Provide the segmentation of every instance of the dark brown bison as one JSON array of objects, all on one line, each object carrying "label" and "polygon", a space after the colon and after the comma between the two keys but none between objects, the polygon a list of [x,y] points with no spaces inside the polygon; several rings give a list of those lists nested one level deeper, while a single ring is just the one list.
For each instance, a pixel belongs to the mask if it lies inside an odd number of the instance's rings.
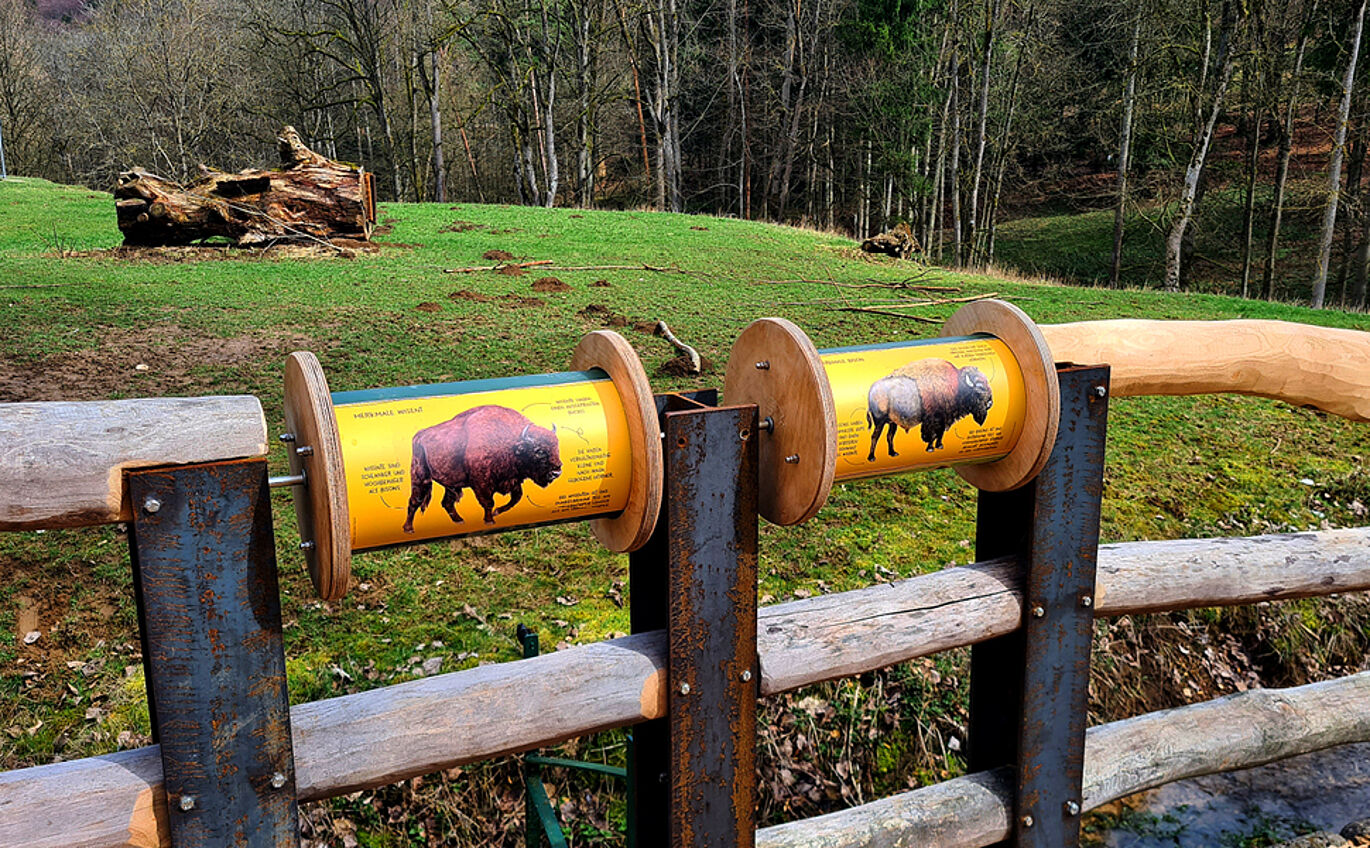
[{"label": "dark brown bison", "polygon": [[973,366],[958,368],[944,359],[928,359],[907,364],[871,385],[868,395],[868,425],[873,428],[868,461],[874,461],[876,448],[882,432],[886,433],[889,456],[899,456],[894,449],[894,438],[897,428],[909,430],[921,424],[921,435],[929,452],[942,448],[944,432],[958,420],[968,415],[982,425],[993,402],[991,388],[983,373]]},{"label": "dark brown bison", "polygon": [[[495,516],[508,511],[522,499],[524,478],[545,488],[560,475],[561,465],[555,425],[550,430],[536,425],[516,410],[494,405],[485,405],[470,409],[445,422],[418,431],[412,441],[411,491],[404,531],[412,534],[414,513],[425,511],[431,502],[433,482],[437,482],[446,489],[441,504],[455,523],[463,523],[455,508],[463,488],[471,488],[476,499],[483,508],[485,524],[493,524]],[[496,509],[493,498],[496,493],[509,495],[510,501]]]}]

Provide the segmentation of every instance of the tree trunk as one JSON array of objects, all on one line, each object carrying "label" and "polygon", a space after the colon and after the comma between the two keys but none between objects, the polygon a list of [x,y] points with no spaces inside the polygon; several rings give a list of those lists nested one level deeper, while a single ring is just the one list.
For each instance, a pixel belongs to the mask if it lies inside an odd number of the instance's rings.
[{"label": "tree trunk", "polygon": [[1142,3],[1138,2],[1134,10],[1135,17],[1130,41],[1128,70],[1124,96],[1119,151],[1117,197],[1115,208],[1113,240],[1110,275],[1110,285],[1116,288],[1120,286],[1122,252],[1130,163],[1132,127],[1136,96],[1136,86],[1139,69],[1139,48],[1143,11]]},{"label": "tree trunk", "polygon": [[[1185,237],[1195,210],[1202,176],[1215,126],[1221,112],[1233,68],[1231,41],[1235,24],[1229,3],[1224,3],[1223,20],[1216,52],[1217,72],[1213,97],[1207,118],[1199,129],[1186,173],[1175,220],[1166,238],[1166,263],[1164,289],[1176,293],[1181,290],[1182,252]],[[1202,97],[1202,92],[1195,96]]]},{"label": "tree trunk", "polygon": [[1351,38],[1351,49],[1342,85],[1342,95],[1338,112],[1338,121],[1329,169],[1329,189],[1324,212],[1317,267],[1312,287],[1311,306],[1319,310],[1324,304],[1326,285],[1339,199],[1341,174],[1350,109],[1353,96],[1355,76],[1367,0],[1361,0],[1357,7]]},{"label": "tree trunk", "polygon": [[[982,182],[984,158],[987,143],[989,91],[996,22],[999,12],[1000,0],[989,0],[983,44],[983,61],[981,69],[981,82],[977,112],[978,116],[977,143],[971,182],[971,192],[968,210],[969,214],[967,236],[973,255],[978,236],[980,187]],[[970,264],[977,264],[980,258],[969,255]]]},{"label": "tree trunk", "polygon": [[429,95],[433,146],[434,200],[439,203],[446,203],[446,177],[442,131],[442,117],[440,104],[441,82],[441,51],[435,49],[431,53],[431,85]]},{"label": "tree trunk", "polygon": [[1296,49],[1295,62],[1289,85],[1289,93],[1281,131],[1276,174],[1273,192],[1270,229],[1268,233],[1262,283],[1262,297],[1267,300],[1274,299],[1273,277],[1282,220],[1283,205],[1289,167],[1292,152],[1293,130],[1298,100],[1298,87],[1312,23],[1319,3],[1315,0],[1310,5],[1306,17],[1301,26]]},{"label": "tree trunk", "polygon": [[238,246],[255,246],[280,241],[321,241],[336,237],[367,240],[376,217],[370,175],[355,167],[330,160],[305,147],[293,127],[286,126],[279,136],[282,170],[244,171],[236,174],[208,171],[198,180],[185,187],[137,168],[121,175],[115,193],[118,223],[126,246],[186,245],[212,237],[229,237]]},{"label": "tree trunk", "polygon": [[950,155],[948,187],[952,205],[954,264],[960,266],[964,264],[962,218],[960,190],[960,143],[959,62],[953,54],[951,109],[952,124],[951,128],[952,142]]}]

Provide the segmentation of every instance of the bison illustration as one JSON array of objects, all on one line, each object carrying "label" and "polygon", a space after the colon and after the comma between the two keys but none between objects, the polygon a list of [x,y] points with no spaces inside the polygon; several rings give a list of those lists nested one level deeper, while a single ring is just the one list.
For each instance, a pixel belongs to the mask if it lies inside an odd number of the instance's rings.
[{"label": "bison illustration", "polygon": [[[412,442],[411,491],[403,532],[412,533],[414,513],[425,511],[430,504],[434,481],[446,488],[441,504],[454,522],[463,523],[455,508],[463,488],[470,488],[484,511],[484,523],[493,524],[496,516],[514,507],[522,499],[524,479],[529,479],[544,489],[560,475],[561,465],[555,425],[550,430],[536,425],[516,410],[494,405],[483,405],[466,411],[447,421],[416,432]],[[510,501],[495,509],[495,493],[510,495]]]},{"label": "bison illustration", "polygon": [[958,420],[969,415],[979,424],[983,424],[993,403],[991,388],[984,374],[972,366],[959,368],[944,359],[929,359],[909,363],[871,385],[868,395],[868,425],[873,429],[868,460],[873,462],[882,431],[886,433],[889,456],[895,457],[894,438],[897,428],[909,430],[921,424],[921,436],[929,452],[942,448],[944,432]]}]

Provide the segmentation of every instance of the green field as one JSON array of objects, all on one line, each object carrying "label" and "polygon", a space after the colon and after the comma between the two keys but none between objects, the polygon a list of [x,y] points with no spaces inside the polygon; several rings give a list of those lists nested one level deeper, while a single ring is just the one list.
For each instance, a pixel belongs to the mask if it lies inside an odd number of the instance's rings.
[{"label": "green field", "polygon": [[[1043,323],[1106,318],[1268,318],[1370,330],[1370,317],[1207,295],[1169,296],[1152,291],[1087,289],[971,275],[863,256],[848,238],[746,221],[659,213],[437,204],[383,205],[379,252],[180,250],[122,253],[110,195],[26,179],[0,181],[0,401],[249,393],[262,398],[270,428],[281,428],[282,364],[291,349],[316,352],[334,391],[564,370],[578,338],[605,325],[620,330],[638,350],[658,390],[720,387],[731,341],[754,318],[779,314],[796,322],[822,347],[936,335],[936,325],[840,307],[896,301],[897,290],[842,286],[916,279],[956,299],[995,292]],[[436,656],[443,672],[517,658],[516,622],[539,630],[544,648],[605,638],[628,629],[626,559],[602,550],[583,524],[537,529],[359,555],[354,562],[355,587],[340,603],[319,603],[304,572],[287,493],[274,498],[292,698],[303,702],[409,679]],[[1363,524],[1370,483],[1364,468],[1370,429],[1263,399],[1217,397],[1120,400],[1112,405],[1102,536],[1105,541],[1247,534]],[[114,526],[88,530],[0,535],[0,624],[12,634],[36,613],[39,641],[0,641],[0,767],[15,768],[138,745],[148,731],[125,541]],[[816,519],[796,528],[761,527],[761,602],[847,589],[969,561],[976,493],[948,470],[839,485]],[[819,727],[808,763],[832,763],[838,748],[821,742],[834,727],[871,727],[846,753],[861,764],[861,776],[809,793],[762,792],[767,820],[804,815],[944,777],[960,768],[956,755],[936,746],[965,709],[962,660],[952,655],[895,672],[902,698],[876,704],[854,684],[837,684],[768,705],[762,727],[776,739],[794,725]],[[363,845],[445,844],[443,838],[494,839],[522,818],[511,766],[505,762],[310,808],[320,832],[354,832]],[[1267,613],[1302,624],[1264,634],[1280,667],[1323,645],[1314,631],[1329,619],[1324,607],[1304,602]],[[622,803],[575,801],[576,793],[605,786],[558,776],[580,844],[600,844],[622,824]],[[664,340],[636,327],[662,320],[713,364],[697,379],[656,374],[676,353]],[[625,270],[444,273],[485,264],[490,249],[562,266],[633,266]],[[622,760],[621,734],[609,734],[569,747],[583,755]],[[1337,624],[1345,656],[1358,656],[1370,634],[1362,618]],[[1218,625],[1255,627],[1238,612],[1204,614]],[[945,303],[906,311],[940,321],[957,308]],[[570,290],[535,293],[533,284],[554,273]],[[802,707],[806,696],[834,705],[831,712]],[[278,449],[272,471],[287,467]]]}]

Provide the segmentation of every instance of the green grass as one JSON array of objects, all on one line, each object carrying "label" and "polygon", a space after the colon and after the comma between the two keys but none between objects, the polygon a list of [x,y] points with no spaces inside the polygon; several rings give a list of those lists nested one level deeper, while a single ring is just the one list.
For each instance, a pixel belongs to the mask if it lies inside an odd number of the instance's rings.
[{"label": "green grass", "polygon": [[[603,321],[583,311],[596,304],[630,320],[622,331],[640,353],[658,390],[719,386],[731,342],[751,319],[774,314],[797,321],[821,347],[934,335],[936,327],[886,316],[832,310],[834,298],[855,304],[890,299],[888,290],[839,288],[825,282],[899,281],[920,272],[910,263],[866,259],[846,238],[746,221],[659,213],[433,204],[384,206],[380,217],[392,227],[379,254],[332,258],[222,252],[208,259],[175,254],[140,259],[102,253],[120,244],[110,195],[25,179],[0,182],[0,401],[33,389],[69,399],[167,394],[253,393],[262,399],[271,428],[281,427],[282,359],[297,346],[317,352],[334,390],[564,370],[575,342]],[[515,622],[538,629],[544,646],[598,640],[628,629],[628,612],[611,597],[627,576],[626,560],[599,547],[584,524],[530,530],[359,555],[353,562],[358,586],[339,603],[316,601],[298,553],[288,493],[273,494],[292,698],[301,702],[409,679],[420,660],[441,655],[444,671],[516,658]],[[1370,450],[1366,428],[1314,412],[1247,397],[1127,399],[1112,404],[1102,536],[1106,540],[1232,535],[1363,523],[1355,508],[1370,501],[1364,458]],[[0,624],[13,632],[22,596],[42,607],[44,636],[36,646],[0,647],[0,766],[13,767],[112,750],[120,732],[140,725],[136,622],[123,537],[110,527],[76,531],[0,534]],[[837,485],[818,518],[794,529],[762,525],[760,561],[762,601],[847,589],[971,560],[976,493],[949,471]],[[997,292],[1043,323],[1102,318],[1268,318],[1370,330],[1368,317],[1198,294],[1180,297],[1150,291],[1083,289],[929,269],[919,282],[958,288],[955,297]],[[563,265],[647,265],[684,271],[610,270],[554,272],[572,291],[534,295],[529,284],[542,275],[448,274],[443,270],[486,264],[480,255],[491,248]],[[662,339],[632,330],[631,323],[661,319],[716,366],[699,378],[663,378],[654,372],[675,353]],[[1040,221],[1037,250],[1083,251],[1069,227],[1092,222]],[[877,760],[882,767],[936,780],[936,768],[910,764],[907,750],[888,746]],[[536,308],[448,297],[460,291],[541,298]],[[941,321],[957,307],[931,306],[921,313]],[[66,662],[99,663],[85,676]],[[271,458],[275,474],[286,468],[280,451]],[[478,225],[459,233],[449,226],[460,220]],[[358,815],[361,802],[338,802]]]}]

